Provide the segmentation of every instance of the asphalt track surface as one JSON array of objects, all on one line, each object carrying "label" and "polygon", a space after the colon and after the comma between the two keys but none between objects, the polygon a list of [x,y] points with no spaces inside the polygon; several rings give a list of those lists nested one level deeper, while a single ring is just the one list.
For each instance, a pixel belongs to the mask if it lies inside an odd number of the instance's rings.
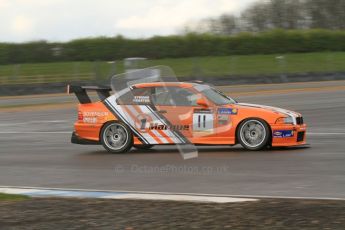
[{"label": "asphalt track surface", "polygon": [[[108,153],[100,146],[90,146],[74,145],[70,143],[70,134],[76,115],[76,109],[69,106],[56,108],[54,107],[10,110],[2,109],[0,113],[0,186],[28,186],[112,190],[146,191],[178,193],[219,194],[234,195],[288,197],[345,198],[345,92],[345,81],[318,83],[311,87],[312,83],[295,84],[291,89],[291,84],[256,86],[240,86],[243,88],[222,87],[222,90],[229,93],[234,92],[235,98],[242,102],[265,104],[294,110],[302,113],[308,126],[308,141],[311,148],[277,148],[270,150],[255,152],[246,151],[241,146],[199,147],[199,158],[184,161],[174,147],[157,147],[148,151],[133,150],[126,154],[115,155]],[[35,97],[27,100],[35,102]],[[47,96],[44,101],[50,101]]]}]

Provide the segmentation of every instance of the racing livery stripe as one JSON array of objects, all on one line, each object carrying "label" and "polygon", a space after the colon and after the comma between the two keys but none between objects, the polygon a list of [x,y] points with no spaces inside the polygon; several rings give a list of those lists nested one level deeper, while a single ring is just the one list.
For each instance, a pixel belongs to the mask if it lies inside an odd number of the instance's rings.
[{"label": "racing livery stripe", "polygon": [[135,129],[142,135],[144,136],[147,141],[151,144],[157,144],[160,142],[156,138],[148,133],[144,133],[137,129],[135,121],[137,115],[132,113],[131,113],[130,109],[123,105],[121,106],[116,105],[117,109],[121,112],[126,119],[127,117],[128,122],[132,124]]},{"label": "racing livery stripe", "polygon": [[126,119],[122,116],[120,112],[116,110],[116,109],[112,104],[105,100],[105,104],[110,111],[114,114],[117,119],[123,122],[129,126],[129,127],[133,132],[135,136],[137,136],[140,141],[146,144],[150,144],[148,140],[144,139],[146,138],[140,134]]},{"label": "racing livery stripe", "polygon": [[132,127],[144,137],[149,143],[150,144],[157,144],[158,142],[152,136],[147,133],[143,132],[140,132],[140,130],[136,129],[135,124],[135,117],[134,119],[133,115],[129,114],[125,106],[116,104],[116,105],[112,106],[116,108],[116,109],[128,123],[130,123]]},{"label": "racing livery stripe", "polygon": [[[167,130],[168,135],[173,134],[171,135],[175,142],[180,143],[176,140],[178,139],[181,143],[190,143],[189,141],[183,134],[176,130]],[[155,112],[154,106],[146,106],[162,123],[168,126],[172,126],[172,125],[165,117],[160,114]]]},{"label": "racing livery stripe", "polygon": [[147,132],[142,132],[136,128],[135,121],[136,123],[136,117],[141,114],[145,114],[149,116],[156,123],[164,125],[170,127],[172,126],[168,120],[163,116],[162,116],[155,111],[154,106],[140,105],[118,105],[116,101],[111,99],[115,99],[114,94],[113,96],[104,100],[104,103],[107,107],[120,121],[124,122],[143,143],[148,144],[163,144],[167,143],[174,144],[189,144],[190,142],[183,134],[176,130],[150,130]]},{"label": "racing livery stripe", "polygon": [[270,110],[278,112],[288,116],[292,118],[295,124],[297,123],[295,118],[301,116],[298,113],[288,110],[280,108],[270,106],[254,104],[246,103],[237,103],[240,105],[252,107],[257,108],[270,109]]},{"label": "racing livery stripe", "polygon": [[245,103],[237,103],[240,105],[249,106],[257,108],[265,108],[275,111],[291,116],[297,116],[298,118],[299,114],[298,113],[288,110],[276,107],[264,105],[255,104]]},{"label": "racing livery stripe", "polygon": [[[143,140],[148,144],[163,144],[169,142],[169,141],[165,139],[167,138],[161,137],[155,133],[150,132],[152,131],[146,132],[140,132],[135,126],[135,122],[136,116],[142,113],[143,112],[137,112],[135,108],[135,106],[125,105],[119,105],[115,102],[116,103],[112,104],[108,101],[111,105],[112,109],[116,111],[118,115],[125,123],[129,125],[132,130],[140,135]],[[171,141],[170,139],[170,143],[175,143]]]},{"label": "racing livery stripe", "polygon": [[[164,133],[168,136],[172,138],[174,143],[186,143],[186,141],[182,138],[175,132],[172,130],[164,130]],[[152,107],[148,106],[146,106],[146,110],[147,108],[162,124],[167,126],[171,126],[170,122],[168,122],[168,120],[161,116],[157,113],[155,111]]]},{"label": "racing livery stripe", "polygon": [[[123,108],[127,113],[127,115],[129,115],[133,117],[137,117],[137,116],[142,113],[138,111],[135,106],[128,105],[124,105],[120,107]],[[150,144],[155,144],[159,143],[159,144],[163,142],[159,137],[159,136],[154,133],[153,134],[150,130],[144,135],[150,136],[151,141],[152,139],[157,143],[153,143],[153,142]]]},{"label": "racing livery stripe", "polygon": [[104,99],[104,104],[114,115],[117,119],[123,122],[127,125],[129,126],[129,127],[138,138],[140,141],[145,143],[146,144],[150,144],[135,128],[128,122],[122,116],[114,107],[108,100],[107,98],[105,101]]},{"label": "racing livery stripe", "polygon": [[[182,143],[186,143],[174,133],[170,130],[158,130],[159,133],[164,137],[169,140],[170,143],[175,143],[177,144]],[[153,120],[157,123],[161,123],[159,124],[164,125],[168,126],[157,114],[157,113],[148,107],[146,106],[141,106],[141,110],[142,109],[144,113],[149,114],[152,119]]]},{"label": "racing livery stripe", "polygon": [[[156,112],[155,111],[155,107],[152,105],[147,105],[146,107],[162,122],[168,126],[172,126],[172,124],[162,115]],[[191,144],[191,143],[188,138],[185,137],[182,133],[177,130],[168,130],[173,133],[175,137],[179,139],[182,143]]]},{"label": "racing livery stripe", "polygon": [[161,131],[162,130],[158,130],[158,131],[162,136],[163,137],[170,143],[177,143],[171,139],[166,133]]},{"label": "racing livery stripe", "polygon": [[162,134],[156,130],[152,130],[149,132],[151,132],[159,138],[161,142],[165,144],[169,144],[170,143],[166,138],[159,136]]},{"label": "racing livery stripe", "polygon": [[[160,122],[159,120],[158,122],[154,115],[149,111],[147,113],[147,109],[145,106],[141,105],[137,106],[129,105],[127,107],[131,108],[133,111],[135,110],[137,114],[145,114],[151,117],[152,121],[155,123]],[[163,135],[164,131],[165,130],[150,130],[150,128],[148,132],[153,133],[158,139],[159,137],[160,142],[165,143],[170,143],[170,144],[174,143],[171,139],[167,139],[165,136],[167,135]],[[152,131],[156,131],[157,132],[152,132]]]},{"label": "racing livery stripe", "polygon": [[[174,144],[184,143],[184,142],[177,138],[175,134],[174,134],[168,130],[157,130],[157,132],[152,133],[152,130],[150,130],[149,133],[154,134],[150,136],[152,136],[157,140],[158,137],[158,143],[169,143],[171,144],[176,143]],[[150,110],[144,105],[136,105],[138,106],[130,105],[124,105],[120,107],[128,108],[128,113],[136,114],[137,115],[141,114],[145,114],[148,116],[150,116],[153,121],[160,124],[165,125],[165,123]],[[141,131],[142,135],[146,135],[142,133]]]}]

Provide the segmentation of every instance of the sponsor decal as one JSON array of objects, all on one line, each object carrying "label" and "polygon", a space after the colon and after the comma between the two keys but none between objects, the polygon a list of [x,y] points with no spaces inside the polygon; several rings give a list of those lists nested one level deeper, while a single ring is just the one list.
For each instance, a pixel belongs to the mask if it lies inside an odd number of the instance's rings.
[{"label": "sponsor decal", "polygon": [[91,111],[85,111],[87,112],[83,112],[83,116],[92,117],[108,116],[110,114],[107,112]]},{"label": "sponsor decal", "polygon": [[82,113],[83,121],[85,123],[89,123],[94,124],[100,122],[105,119],[105,117],[109,115],[109,113],[108,112],[92,111],[87,111]]},{"label": "sponsor decal", "polygon": [[135,103],[140,103],[138,104],[143,103],[150,103],[150,99],[149,96],[134,96],[133,101]]},{"label": "sponsor decal", "polygon": [[189,130],[189,125],[165,125],[154,123],[155,124],[150,124],[150,125],[149,129],[152,130],[170,130],[181,131],[185,131]]},{"label": "sponsor decal", "polygon": [[237,115],[238,111],[238,109],[234,108],[219,108],[218,110],[218,114],[224,114],[233,115]]},{"label": "sponsor decal", "polygon": [[151,117],[147,114],[140,114],[136,117],[135,121],[135,125],[136,129],[140,130],[140,132],[146,132],[149,130],[167,130],[180,131],[184,131],[189,130],[189,125],[171,125],[159,123],[154,122]]},{"label": "sponsor decal", "polygon": [[222,114],[217,116],[219,121],[228,121],[229,120],[229,116]]},{"label": "sponsor decal", "polygon": [[97,117],[84,117],[83,120],[84,123],[97,123]]},{"label": "sponsor decal", "polygon": [[217,116],[218,118],[218,124],[223,125],[227,124],[229,120],[229,116],[224,114],[221,114]]},{"label": "sponsor decal", "polygon": [[194,113],[203,114],[209,114],[214,112],[210,109],[194,109]]},{"label": "sponsor decal", "polygon": [[150,117],[148,114],[139,114],[135,119],[135,127],[142,132],[146,132],[149,127],[149,125],[152,121],[151,115]]},{"label": "sponsor decal", "polygon": [[288,137],[292,137],[293,135],[293,131],[291,130],[275,130],[277,131],[273,131],[273,137],[283,138]]}]

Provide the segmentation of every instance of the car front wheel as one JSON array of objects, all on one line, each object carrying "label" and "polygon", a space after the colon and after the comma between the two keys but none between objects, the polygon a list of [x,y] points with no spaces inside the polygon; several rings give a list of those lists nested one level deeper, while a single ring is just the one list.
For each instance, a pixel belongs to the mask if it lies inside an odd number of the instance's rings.
[{"label": "car front wheel", "polygon": [[128,151],[129,151],[133,144],[133,137],[131,131],[125,124],[118,122],[110,122],[103,126],[101,130],[101,132],[100,139],[103,146],[108,152],[115,153],[124,153]]},{"label": "car front wheel", "polygon": [[249,118],[251,119],[247,119],[241,123],[237,131],[237,137],[240,144],[245,148],[249,150],[260,150],[267,146],[269,144],[270,136],[270,130],[267,124],[264,120],[257,118]]}]

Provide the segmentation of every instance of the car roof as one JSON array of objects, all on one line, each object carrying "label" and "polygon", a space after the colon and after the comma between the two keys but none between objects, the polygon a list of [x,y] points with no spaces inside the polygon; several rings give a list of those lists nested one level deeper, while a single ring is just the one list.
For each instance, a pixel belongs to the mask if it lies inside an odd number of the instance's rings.
[{"label": "car roof", "polygon": [[166,86],[173,87],[190,88],[195,86],[199,84],[187,82],[151,82],[149,83],[140,83],[133,85],[133,87],[138,88],[156,87],[168,87]]}]

